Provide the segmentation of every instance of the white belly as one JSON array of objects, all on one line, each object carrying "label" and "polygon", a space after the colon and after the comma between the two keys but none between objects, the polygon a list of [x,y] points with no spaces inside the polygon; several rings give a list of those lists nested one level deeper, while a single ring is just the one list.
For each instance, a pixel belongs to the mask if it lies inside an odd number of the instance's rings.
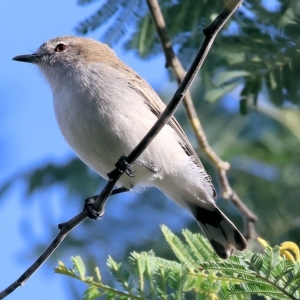
[{"label": "white belly", "polygon": [[[133,103],[133,109],[126,110],[126,104],[114,103],[98,102],[90,99],[88,95],[82,95],[78,98],[78,94],[72,92],[68,89],[64,90],[60,89],[59,94],[54,94],[54,104],[55,112],[58,124],[63,135],[68,143],[82,160],[102,177],[107,178],[106,174],[114,169],[115,164],[121,155],[128,155],[137,144],[156,121],[156,117],[150,112],[144,104]],[[154,177],[159,177],[159,174],[155,174],[147,169],[138,165],[134,165],[133,168],[136,172],[133,178],[123,175],[118,184],[129,188],[136,185],[143,186],[152,185],[153,183],[147,182]],[[151,150],[147,149],[143,154],[141,159],[151,161]],[[143,125],[135,121],[136,114],[144,112]],[[114,115],[118,115],[118,117],[111,117]]]},{"label": "white belly", "polygon": [[[128,86],[128,82],[123,78],[119,78],[114,75],[111,80],[102,80],[98,73],[92,73],[89,78],[80,77],[64,82],[57,81],[52,85],[55,113],[60,129],[66,140],[80,158],[90,167],[103,177],[107,178],[106,174],[114,169],[115,164],[121,155],[128,155],[141,140],[158,119],[151,111],[145,102],[143,95],[138,93]],[[129,177],[125,174],[121,178],[118,185],[130,188],[134,186],[155,186],[171,197],[181,194],[185,191],[192,194],[199,194],[200,198],[211,198],[206,195],[208,187],[203,186],[205,173],[196,166],[190,157],[186,155],[179,142],[179,137],[170,126],[166,125],[137,160],[138,165],[134,164],[132,168],[136,171],[134,177]],[[146,167],[140,165],[155,167],[160,172],[152,172]]]}]

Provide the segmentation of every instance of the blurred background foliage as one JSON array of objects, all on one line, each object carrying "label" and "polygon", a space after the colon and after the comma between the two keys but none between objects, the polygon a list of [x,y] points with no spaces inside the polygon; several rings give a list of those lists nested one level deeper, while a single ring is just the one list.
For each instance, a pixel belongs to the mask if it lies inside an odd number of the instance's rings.
[{"label": "blurred background foliage", "polygon": [[[256,227],[258,234],[272,245],[291,240],[300,245],[300,207],[298,203],[300,192],[300,83],[299,76],[300,64],[299,53],[300,37],[300,0],[282,0],[260,1],[245,1],[226,27],[218,36],[197,80],[193,86],[192,93],[196,108],[211,145],[220,156],[232,164],[228,174],[230,182],[241,198],[259,217]],[[153,250],[159,256],[173,258],[163,238],[158,224],[165,224],[178,234],[185,227],[194,232],[200,231],[195,222],[157,190],[152,189],[138,193],[113,196],[108,203],[102,222],[86,221],[73,231],[50,259],[52,264],[63,257],[79,255],[93,266],[98,264],[103,270],[108,253],[118,261],[123,261],[130,251]],[[42,201],[37,212],[45,219],[45,227],[38,231],[52,231],[53,238],[57,232],[57,224],[67,220],[82,209],[83,199],[99,193],[104,182],[75,157],[64,164],[47,164],[24,172],[0,188],[3,194],[18,181],[24,182],[24,208],[29,209],[34,204],[26,199],[47,197],[49,201]],[[93,2],[99,2],[99,9],[91,16],[79,23],[76,28],[78,34],[85,35],[104,26],[107,31],[98,39],[111,45],[121,44],[127,51],[132,51],[142,59],[149,59],[161,53],[161,48],[144,0],[79,0],[78,5],[87,5]],[[209,24],[225,4],[220,0],[198,0],[160,0],[160,4],[177,54],[187,69],[203,38],[202,29]],[[195,147],[218,191],[218,185],[214,170],[198,148],[183,109],[181,107],[176,115]],[[37,249],[29,251],[33,259],[51,242],[43,239],[30,222],[30,216],[26,214],[19,224],[26,235],[36,236]],[[242,220],[234,208],[227,202],[219,198],[217,203],[242,231]],[[169,88],[162,91],[161,96],[166,102],[171,98],[174,85],[170,84]],[[56,198],[59,190],[59,205],[51,203],[51,198]],[[252,250],[259,246],[251,242]],[[73,291],[75,299],[78,292],[74,287]],[[170,71],[169,80],[174,79]]]}]

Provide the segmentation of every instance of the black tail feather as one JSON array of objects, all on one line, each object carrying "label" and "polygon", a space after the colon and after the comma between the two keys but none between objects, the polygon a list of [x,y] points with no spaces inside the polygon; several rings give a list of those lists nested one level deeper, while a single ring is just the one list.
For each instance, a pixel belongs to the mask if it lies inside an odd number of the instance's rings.
[{"label": "black tail feather", "polygon": [[229,258],[235,249],[242,251],[247,248],[247,241],[230,220],[216,207],[211,210],[201,207],[193,207],[193,212],[195,217],[203,231],[209,240],[216,253],[222,258],[225,259]]}]

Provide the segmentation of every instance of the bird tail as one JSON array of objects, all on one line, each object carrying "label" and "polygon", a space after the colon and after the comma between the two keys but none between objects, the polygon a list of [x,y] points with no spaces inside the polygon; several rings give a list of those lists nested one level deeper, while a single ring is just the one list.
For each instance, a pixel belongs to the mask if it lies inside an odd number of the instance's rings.
[{"label": "bird tail", "polygon": [[195,218],[211,244],[216,253],[222,258],[225,259],[229,258],[235,249],[242,251],[247,248],[247,241],[234,225],[223,213],[219,208],[215,206],[210,211],[210,209],[197,206],[193,206],[192,211]]}]

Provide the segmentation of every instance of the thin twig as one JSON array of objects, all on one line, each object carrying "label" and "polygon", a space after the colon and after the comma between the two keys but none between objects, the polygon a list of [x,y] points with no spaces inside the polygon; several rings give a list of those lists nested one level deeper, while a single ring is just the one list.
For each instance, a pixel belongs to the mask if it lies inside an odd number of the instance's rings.
[{"label": "thin twig", "polygon": [[[171,117],[182,100],[191,84],[198,72],[217,34],[240,4],[242,1],[235,1],[236,4],[229,7],[225,7],[208,28],[205,37],[195,58],[189,70],[186,74],[170,102],[163,113],[158,120],[142,140],[127,157],[125,163],[132,164],[145,149]],[[0,299],[2,299],[14,291],[17,287],[22,286],[56,249],[70,231],[86,219],[86,205],[84,211],[79,214],[67,222],[59,225],[60,231],[57,236],[40,257],[34,262],[32,266],[25,271],[16,281],[0,293]],[[99,196],[89,198],[96,201],[90,204],[93,213],[97,213],[99,217],[103,217],[105,203],[107,199],[112,193],[114,186],[125,170],[116,167],[113,171],[108,174],[109,179],[104,188]]]},{"label": "thin twig", "polygon": [[56,249],[64,239],[70,231],[86,219],[88,217],[82,212],[76,216],[66,223],[64,223],[56,237],[41,255],[19,278],[0,293],[0,299],[4,298],[11,293],[17,288],[24,285],[25,283],[33,274],[48,258]]},{"label": "thin twig", "polygon": [[[253,224],[257,220],[257,216],[242,202],[236,193],[229,184],[227,176],[227,172],[230,168],[230,164],[222,160],[214,151],[209,144],[193,103],[190,92],[187,92],[183,102],[188,118],[193,129],[199,145],[200,147],[213,164],[217,171],[222,192],[222,197],[231,201],[241,214],[244,220],[244,233],[247,239],[254,238],[256,234]],[[178,83],[180,83],[184,77],[186,73],[180,61],[174,52],[172,44],[168,34],[165,22],[159,4],[157,0],[146,0],[162,46],[166,61],[166,67],[171,68],[175,75]],[[226,9],[231,10],[233,6],[240,6],[243,1],[225,1]],[[205,35],[210,35],[212,30],[211,25],[203,30]]]}]

